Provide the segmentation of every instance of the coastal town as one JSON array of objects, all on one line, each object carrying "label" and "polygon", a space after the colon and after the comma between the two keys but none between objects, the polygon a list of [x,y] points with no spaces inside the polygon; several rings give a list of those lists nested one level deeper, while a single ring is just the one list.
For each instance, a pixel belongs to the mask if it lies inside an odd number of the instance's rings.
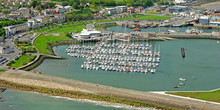
[{"label": "coastal town", "polygon": [[[142,0],[138,1],[132,0],[96,0],[92,1],[88,0],[0,0],[0,91],[0,107],[2,102],[7,102],[7,99],[4,100],[4,93],[7,93],[8,88],[40,93],[55,96],[67,97],[75,99],[85,99],[97,101],[103,101],[106,103],[120,103],[123,109],[125,105],[131,107],[131,109],[149,108],[160,109],[202,109],[207,110],[219,108],[220,98],[214,98],[213,91],[218,93],[219,83],[218,79],[220,76],[216,74],[219,70],[217,66],[219,62],[212,59],[218,59],[219,54],[218,50],[220,37],[220,2],[217,0]],[[212,77],[210,81],[205,81],[206,77]],[[90,109],[88,108],[75,108],[78,109]],[[214,75],[207,75],[207,72]]]}]

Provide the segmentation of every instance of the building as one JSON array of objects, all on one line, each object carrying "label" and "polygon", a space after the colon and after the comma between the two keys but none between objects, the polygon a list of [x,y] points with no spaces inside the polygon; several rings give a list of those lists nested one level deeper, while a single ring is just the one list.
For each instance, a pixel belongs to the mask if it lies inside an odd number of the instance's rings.
[{"label": "building", "polygon": [[176,5],[177,6],[169,7],[164,11],[167,13],[173,13],[176,12],[174,13],[184,12],[188,12],[189,11],[189,7],[188,6],[184,6]]},{"label": "building", "polygon": [[120,13],[127,13],[127,8],[128,10],[127,6],[118,6],[114,8],[117,10],[115,11],[119,14]]},{"label": "building", "polygon": [[53,17],[50,17],[50,23],[58,23],[58,19]]},{"label": "building", "polygon": [[220,17],[218,16],[212,16],[210,20],[209,25],[220,26]]},{"label": "building", "polygon": [[0,19],[2,19],[7,18],[5,14],[1,13],[0,14]]},{"label": "building", "polygon": [[208,25],[209,23],[209,17],[207,16],[201,16],[199,19],[199,23],[204,25]]},{"label": "building", "polygon": [[5,27],[4,28],[6,33],[6,37],[9,37],[17,33],[26,31],[30,28],[28,28],[28,23],[22,23],[24,24],[19,24],[11,26]]},{"label": "building", "polygon": [[135,12],[135,9],[133,7],[129,7],[128,9],[128,13],[131,14]]},{"label": "building", "polygon": [[186,0],[174,0],[174,3],[178,4],[185,3],[186,3]]},{"label": "building", "polygon": [[54,10],[50,9],[46,9],[41,11],[41,15],[46,15],[44,16],[49,15],[50,15],[54,14]]},{"label": "building", "polygon": [[31,17],[31,12],[29,8],[23,7],[18,10],[20,13],[21,11],[22,17],[27,18]]},{"label": "building", "polygon": [[209,21],[209,25],[220,26],[220,22],[215,22],[211,21],[210,23]]},{"label": "building", "polygon": [[28,28],[33,29],[33,28],[42,26],[42,23],[41,23],[35,19],[33,18],[31,19],[29,19],[27,23],[28,24]]},{"label": "building", "polygon": [[99,31],[89,31],[85,29],[83,29],[83,30],[79,35],[80,38],[83,39],[89,39],[95,37],[100,37],[101,36],[101,32]]},{"label": "building", "polygon": [[145,8],[141,6],[137,6],[139,7],[135,8],[135,12],[138,13],[143,11],[144,9]]},{"label": "building", "polygon": [[57,22],[60,23],[64,20],[65,20],[65,15],[61,14],[54,15],[54,18],[57,18]]},{"label": "building", "polygon": [[9,27],[4,27],[6,35],[6,37],[9,37],[15,34],[16,32],[16,28],[13,26],[7,26]]},{"label": "building", "polygon": [[107,14],[112,15],[117,14],[117,12],[115,8],[107,8],[100,10],[100,13],[104,15],[109,15]]},{"label": "building", "polygon": [[66,6],[63,8],[67,11],[65,12],[71,12],[72,10],[72,6]]}]

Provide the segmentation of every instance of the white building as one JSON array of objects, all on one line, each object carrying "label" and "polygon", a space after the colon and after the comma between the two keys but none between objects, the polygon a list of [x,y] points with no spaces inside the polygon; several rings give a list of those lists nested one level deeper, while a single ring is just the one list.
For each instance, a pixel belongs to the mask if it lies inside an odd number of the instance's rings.
[{"label": "white building", "polygon": [[98,37],[101,36],[101,32],[99,31],[89,31],[85,29],[83,29],[83,30],[79,35],[80,38],[85,39],[89,39],[94,37]]},{"label": "white building", "polygon": [[174,2],[178,4],[185,3],[186,3],[186,0],[175,0]]},{"label": "white building", "polygon": [[9,27],[4,27],[6,35],[6,37],[8,37],[15,34],[16,32],[16,27],[14,26],[7,26]]}]

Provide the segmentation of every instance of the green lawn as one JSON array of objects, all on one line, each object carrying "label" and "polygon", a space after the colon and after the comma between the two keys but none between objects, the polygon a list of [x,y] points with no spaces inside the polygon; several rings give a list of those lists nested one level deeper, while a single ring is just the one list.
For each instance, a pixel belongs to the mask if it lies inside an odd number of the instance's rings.
[{"label": "green lawn", "polygon": [[211,101],[216,102],[220,102],[220,90],[215,90],[217,91],[207,92],[168,92],[168,94],[178,95],[181,96],[194,98],[199,99]]},{"label": "green lawn", "polygon": [[60,33],[60,36],[48,36],[42,35],[37,38],[34,42],[34,46],[38,49],[40,53],[49,54],[50,54],[49,50],[48,49],[47,43],[50,43],[58,41],[67,40],[72,40],[71,38],[67,37],[66,38],[66,33],[75,32],[75,33],[78,32],[82,31],[83,27],[84,28],[86,27],[83,25],[77,25],[79,26],[75,26],[63,28],[52,31],[49,33]]},{"label": "green lawn", "polygon": [[74,26],[63,28],[58,29],[50,32],[51,33],[64,33],[75,32],[73,33],[81,32],[84,27],[85,29],[85,26],[83,25],[76,25],[78,26]]},{"label": "green lawn", "polygon": [[36,56],[24,55],[22,55],[22,56],[13,61],[12,61],[6,65],[9,66],[17,68],[27,64],[32,61],[36,58]]},{"label": "green lawn", "polygon": [[160,14],[162,13],[156,12],[144,12],[147,14]]},{"label": "green lawn", "polygon": [[40,53],[49,54],[51,53],[48,51],[47,43],[48,43],[64,40],[70,40],[72,39],[64,36],[66,35],[56,36],[48,36],[42,35],[38,37],[34,42],[34,46],[38,49]]},{"label": "green lawn", "polygon": [[144,15],[146,16],[141,16],[133,19],[142,20],[162,20],[171,19],[172,17],[161,16],[153,15]]},{"label": "green lawn", "polygon": [[7,70],[4,70],[0,69],[0,72],[5,72]]}]

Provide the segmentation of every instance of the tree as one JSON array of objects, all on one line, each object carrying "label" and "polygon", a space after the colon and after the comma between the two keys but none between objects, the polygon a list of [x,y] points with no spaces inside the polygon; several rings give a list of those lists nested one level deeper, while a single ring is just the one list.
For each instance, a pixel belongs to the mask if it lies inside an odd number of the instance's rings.
[{"label": "tree", "polygon": [[30,5],[31,7],[32,5],[34,9],[37,5],[41,4],[38,0],[34,0]]},{"label": "tree", "polygon": [[132,5],[130,2],[126,4],[127,7],[131,7]]}]

